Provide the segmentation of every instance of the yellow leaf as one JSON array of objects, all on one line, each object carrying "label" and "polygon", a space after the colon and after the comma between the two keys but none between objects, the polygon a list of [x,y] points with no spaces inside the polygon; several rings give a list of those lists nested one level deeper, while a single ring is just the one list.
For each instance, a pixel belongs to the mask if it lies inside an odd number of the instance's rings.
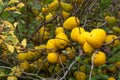
[{"label": "yellow leaf", "polygon": [[14,22],[13,24],[15,28],[16,28],[16,27],[18,24],[18,22]]},{"label": "yellow leaf", "polygon": [[27,43],[26,39],[23,39],[21,43],[21,45],[25,48]]},{"label": "yellow leaf", "polygon": [[0,4],[3,5],[3,1],[1,0],[0,0]]},{"label": "yellow leaf", "polygon": [[1,21],[4,25],[5,26],[9,27],[11,31],[14,31],[15,30],[13,26],[9,21],[3,21],[5,20]]},{"label": "yellow leaf", "polygon": [[14,51],[14,46],[7,44],[8,51],[9,50],[12,54]]},{"label": "yellow leaf", "polygon": [[18,3],[20,1],[16,0],[11,0],[7,3],[9,4]]},{"label": "yellow leaf", "polygon": [[9,76],[8,75],[7,80],[17,80],[17,77],[15,76]]},{"label": "yellow leaf", "polygon": [[25,4],[21,2],[16,6],[19,8],[21,8],[25,6]]},{"label": "yellow leaf", "polygon": [[14,11],[14,13],[21,15],[21,12],[17,11]]},{"label": "yellow leaf", "polygon": [[5,11],[13,11],[18,9],[14,6],[12,7],[8,7],[3,10]]}]

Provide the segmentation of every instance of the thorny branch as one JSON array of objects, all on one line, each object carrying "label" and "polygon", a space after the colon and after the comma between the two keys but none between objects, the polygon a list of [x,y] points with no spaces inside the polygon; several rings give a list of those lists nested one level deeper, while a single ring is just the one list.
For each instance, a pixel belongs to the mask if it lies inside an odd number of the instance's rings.
[{"label": "thorny branch", "polygon": [[68,73],[72,67],[77,61],[75,59],[68,68],[64,74],[62,78],[59,79],[61,80],[65,79]]}]

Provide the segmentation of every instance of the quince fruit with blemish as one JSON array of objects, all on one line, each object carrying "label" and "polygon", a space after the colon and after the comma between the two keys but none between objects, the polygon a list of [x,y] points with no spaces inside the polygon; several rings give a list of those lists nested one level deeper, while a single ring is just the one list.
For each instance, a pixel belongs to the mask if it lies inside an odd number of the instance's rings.
[{"label": "quince fruit with blemish", "polygon": [[64,21],[63,26],[64,28],[68,30],[72,30],[74,28],[79,26],[80,22],[81,21],[77,18],[78,17],[72,16],[68,18]]},{"label": "quince fruit with blemish", "polygon": [[81,34],[85,32],[85,29],[81,27],[76,27],[72,29],[71,34],[71,38],[73,41],[77,41],[77,37]]},{"label": "quince fruit with blemish", "polygon": [[75,76],[76,80],[86,80],[86,74],[83,72],[77,71],[79,72],[76,72]]},{"label": "quince fruit with blemish", "polygon": [[[111,42],[115,39],[117,38],[117,36],[113,34],[114,35],[107,35],[105,41],[106,45],[107,44]],[[113,47],[114,47],[118,45],[120,42],[119,40],[116,40],[108,46]]]},{"label": "quince fruit with blemish", "polygon": [[56,35],[55,40],[55,45],[57,48],[58,49],[62,49],[66,47],[68,44],[69,46],[69,42],[70,42],[66,34],[64,33],[60,33]]},{"label": "quince fruit with blemish", "polygon": [[100,66],[106,63],[106,56],[104,52],[98,51],[95,55],[94,52],[91,58],[91,63],[92,61],[92,59],[95,66]]}]

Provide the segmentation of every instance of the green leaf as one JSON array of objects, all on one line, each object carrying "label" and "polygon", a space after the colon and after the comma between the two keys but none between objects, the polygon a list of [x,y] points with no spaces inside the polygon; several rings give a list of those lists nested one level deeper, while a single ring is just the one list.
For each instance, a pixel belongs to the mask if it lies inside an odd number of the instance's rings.
[{"label": "green leaf", "polygon": [[80,62],[81,60],[81,58],[80,57],[76,57],[75,60]]},{"label": "green leaf", "polygon": [[0,77],[4,77],[5,75],[6,74],[2,71],[0,71]]}]

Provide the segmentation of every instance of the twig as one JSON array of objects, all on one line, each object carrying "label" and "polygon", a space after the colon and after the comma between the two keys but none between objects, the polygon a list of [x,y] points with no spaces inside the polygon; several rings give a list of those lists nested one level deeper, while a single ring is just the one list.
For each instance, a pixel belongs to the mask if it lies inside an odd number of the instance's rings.
[{"label": "twig", "polygon": [[92,76],[92,72],[94,67],[94,61],[93,63],[94,58],[98,51],[97,50],[93,53],[92,62],[91,68],[89,76],[89,80],[91,80]]},{"label": "twig", "polygon": [[11,70],[11,68],[9,67],[4,66],[0,66],[0,68],[2,68]]},{"label": "twig", "polygon": [[22,73],[30,76],[34,76],[40,79],[41,80],[47,80],[44,78],[39,76],[39,75],[31,73],[24,72]]},{"label": "twig", "polygon": [[107,24],[107,21],[106,21],[102,24],[97,26],[97,28],[103,27],[103,26]]},{"label": "twig", "polygon": [[45,21],[47,22],[42,21],[39,26],[32,34],[28,40],[28,43],[33,37],[39,30],[44,24],[48,24],[49,23],[55,19],[57,18],[58,14],[56,14],[53,18],[48,21]]},{"label": "twig", "polygon": [[68,68],[62,78],[59,79],[61,80],[65,79],[65,78],[73,65],[78,61],[74,60]]},{"label": "twig", "polygon": [[120,36],[114,39],[110,42],[109,43],[103,44],[103,46],[107,46],[113,43],[114,43],[115,40],[120,40]]}]

